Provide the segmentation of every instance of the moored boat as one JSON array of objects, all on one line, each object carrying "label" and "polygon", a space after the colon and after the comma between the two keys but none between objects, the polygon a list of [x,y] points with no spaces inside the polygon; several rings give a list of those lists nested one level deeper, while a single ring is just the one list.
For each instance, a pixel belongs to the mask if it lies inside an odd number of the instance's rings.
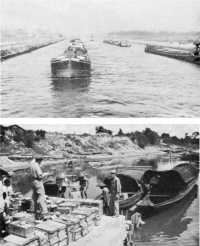
[{"label": "moored boat", "polygon": [[[135,205],[142,197],[143,192],[139,183],[136,178],[135,178],[132,176],[124,174],[117,174],[117,176],[120,180],[121,184],[121,194],[119,204],[121,210],[126,210]],[[104,182],[107,186],[109,189],[110,183],[110,178],[106,178],[105,177]],[[97,197],[100,198],[100,197],[101,196]]]},{"label": "moored boat", "polygon": [[104,40],[103,43],[109,44],[121,47],[131,47],[131,43],[130,43],[126,40],[119,41],[117,40]]},{"label": "moored boat", "polygon": [[153,212],[157,212],[168,207],[173,205],[180,201],[187,196],[197,183],[198,174],[198,170],[193,166],[187,163],[183,163],[175,167],[171,170],[165,171],[159,171],[147,170],[142,177],[141,181],[145,187],[144,192],[144,198],[136,204],[136,210],[141,212],[143,215],[148,216]]},{"label": "moored boat", "polygon": [[146,45],[145,50],[146,53],[150,53],[176,59],[192,63],[199,65],[200,65],[200,56],[199,52],[198,54],[185,50],[178,49],[170,47],[167,47],[155,45],[148,45],[150,44]]}]

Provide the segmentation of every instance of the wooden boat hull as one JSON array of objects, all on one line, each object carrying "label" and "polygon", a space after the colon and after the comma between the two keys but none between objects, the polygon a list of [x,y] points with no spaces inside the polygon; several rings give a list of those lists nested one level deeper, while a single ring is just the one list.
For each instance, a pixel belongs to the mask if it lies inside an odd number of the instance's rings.
[{"label": "wooden boat hull", "polygon": [[124,200],[120,200],[119,205],[120,209],[123,210],[129,209],[131,207],[135,205],[136,205],[136,203],[140,200],[142,196],[142,192],[140,192],[142,191],[138,192],[134,194],[130,197]]},{"label": "wooden boat hull", "polygon": [[197,186],[198,185],[195,185],[188,191],[189,192],[180,198],[175,198],[174,201],[170,201],[170,202],[163,205],[159,204],[160,205],[147,206],[137,205],[136,203],[136,207],[135,211],[137,211],[141,213],[145,218],[151,216],[151,215],[159,213],[174,206],[184,200],[187,200],[187,198],[190,194]]},{"label": "wooden boat hull", "polygon": [[[140,212],[145,216],[149,216],[153,213],[158,212],[169,207],[173,206],[188,196],[193,189],[197,184],[198,176],[198,172],[195,168],[190,165],[182,164],[180,164],[172,170],[168,172],[164,172],[169,175],[169,174],[173,175],[176,174],[174,177],[177,182],[177,186],[178,184],[178,178],[177,174],[179,173],[179,175],[182,171],[182,177],[185,181],[184,186],[183,184],[182,189],[177,190],[176,193],[169,194],[165,193],[164,194],[154,193],[147,194],[143,199],[136,204],[136,210]],[[189,170],[193,176],[194,177],[189,177],[188,173]],[[158,172],[159,175],[162,175],[161,172]],[[170,180],[170,183],[175,181]],[[149,172],[150,173],[151,172],[147,171],[146,174]],[[185,167],[185,171],[184,173],[184,169]]]}]

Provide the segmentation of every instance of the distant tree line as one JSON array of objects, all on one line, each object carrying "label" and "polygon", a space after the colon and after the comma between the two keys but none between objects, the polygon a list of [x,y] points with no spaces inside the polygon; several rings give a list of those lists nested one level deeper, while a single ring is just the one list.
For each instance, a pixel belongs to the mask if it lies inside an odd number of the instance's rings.
[{"label": "distant tree line", "polygon": [[[149,128],[144,129],[146,130],[140,131],[139,131],[124,133],[122,129],[120,128],[118,132],[115,136],[125,136],[130,138],[132,142],[136,143],[136,144],[142,148],[143,148],[148,145],[156,145],[161,143],[179,145],[199,145],[199,132],[193,132],[190,136],[187,132],[183,138],[179,138],[176,136],[171,136],[167,133],[164,133],[160,135],[155,131],[154,131]],[[107,129],[102,126],[98,126],[97,128],[96,126],[96,134],[103,133],[108,134],[113,137],[113,133],[112,131]]]},{"label": "distant tree line", "polygon": [[23,142],[26,147],[31,148],[33,147],[35,141],[40,141],[41,139],[45,139],[46,131],[42,130],[35,130],[37,131],[30,130],[26,130],[17,125],[13,125],[11,126],[5,127],[1,125],[0,128],[0,139],[1,143],[5,143],[12,139],[16,142]]},{"label": "distant tree line", "polygon": [[199,132],[195,131],[197,132],[194,132],[190,135],[187,133],[186,132],[184,138],[179,138],[176,136],[171,136],[167,133],[163,133],[161,136],[161,139],[164,141],[162,142],[167,144],[182,145],[199,145]]}]

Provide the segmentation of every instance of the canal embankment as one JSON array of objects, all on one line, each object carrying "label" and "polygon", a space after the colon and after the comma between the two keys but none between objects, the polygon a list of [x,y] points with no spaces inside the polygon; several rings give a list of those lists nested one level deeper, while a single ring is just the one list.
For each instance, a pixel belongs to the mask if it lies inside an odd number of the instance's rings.
[{"label": "canal embankment", "polygon": [[17,44],[19,43],[13,44],[9,44],[5,45],[5,44],[0,46],[1,57],[1,61],[7,60],[7,59],[11,58],[28,53],[41,48],[54,44],[60,42],[64,40],[64,38],[56,38],[52,40],[47,40],[41,41],[35,44],[27,43]]},{"label": "canal embankment", "polygon": [[41,48],[54,44],[63,40],[64,40],[64,36],[62,34],[56,33],[52,33],[48,31],[39,29],[34,29],[26,30],[22,28],[18,28],[20,29],[2,29],[1,31],[0,52],[0,57],[1,61],[3,61],[13,57],[28,53]]},{"label": "canal embankment", "polygon": [[[104,133],[93,134],[84,134],[80,135],[76,134],[65,134],[53,132],[46,132],[41,130],[33,131],[26,130],[16,125],[7,127],[1,126],[2,141],[0,148],[1,160],[0,167],[12,171],[28,168],[31,158],[39,154],[43,157],[43,167],[51,167],[60,165],[71,166],[74,168],[83,168],[87,166],[97,169],[102,169],[117,168],[121,165],[128,167],[132,166],[141,160],[146,161],[155,160],[161,158],[165,158],[169,160],[169,151],[173,152],[173,158],[180,158],[182,154],[186,155],[189,150],[194,154],[195,147],[187,148],[183,145],[169,144],[164,144],[156,133],[150,130],[139,134],[132,139],[130,136],[124,134],[122,135],[112,135]],[[154,139],[154,144],[149,144],[149,139]],[[169,137],[168,141],[171,141]],[[146,136],[151,136],[150,138]]]}]

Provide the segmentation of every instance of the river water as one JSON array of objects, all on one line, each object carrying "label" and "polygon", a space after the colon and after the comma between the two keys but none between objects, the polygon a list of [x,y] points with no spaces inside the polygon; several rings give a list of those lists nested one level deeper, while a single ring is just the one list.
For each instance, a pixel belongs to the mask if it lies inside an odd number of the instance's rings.
[{"label": "river water", "polygon": [[[155,246],[159,245],[174,246],[199,246],[199,234],[198,230],[199,226],[199,200],[197,186],[190,193],[187,197],[180,202],[175,205],[159,213],[155,214],[151,217],[145,219],[145,224],[137,231],[135,236],[136,244],[137,246],[137,242],[151,243],[149,245]],[[138,177],[138,173],[143,173],[145,169],[144,168],[145,165],[149,168],[151,165],[153,169],[157,169],[162,170],[170,168],[169,160],[162,160],[158,160],[146,161],[141,160],[137,163],[133,162],[132,165],[133,167],[137,166],[136,169],[128,170],[126,168],[122,169],[125,174],[127,172],[131,175]],[[99,193],[100,195],[100,190],[97,186],[98,182],[99,172],[95,169],[86,167],[85,172],[89,179],[89,183],[88,196],[91,198],[95,198]],[[15,187],[18,187],[18,190],[27,189],[23,191],[26,192],[31,188],[28,188],[25,172],[17,175],[17,180],[15,180]],[[53,171],[55,174],[61,172],[65,172],[69,175],[69,171],[67,171],[65,166],[57,166],[55,167],[46,167],[43,171]],[[179,163],[175,161],[175,166]],[[142,168],[141,170],[137,169],[141,166]]]},{"label": "river water", "polygon": [[92,62],[92,71],[89,77],[72,79],[64,77],[52,78],[50,63],[51,58],[60,55],[68,43],[64,41],[5,61],[1,63],[2,70],[1,81],[1,113],[3,117],[115,117],[197,117],[200,113],[200,70],[198,66],[173,59],[144,53],[144,46],[135,44],[130,48],[122,48],[102,43],[103,41],[85,42],[87,48]]}]

